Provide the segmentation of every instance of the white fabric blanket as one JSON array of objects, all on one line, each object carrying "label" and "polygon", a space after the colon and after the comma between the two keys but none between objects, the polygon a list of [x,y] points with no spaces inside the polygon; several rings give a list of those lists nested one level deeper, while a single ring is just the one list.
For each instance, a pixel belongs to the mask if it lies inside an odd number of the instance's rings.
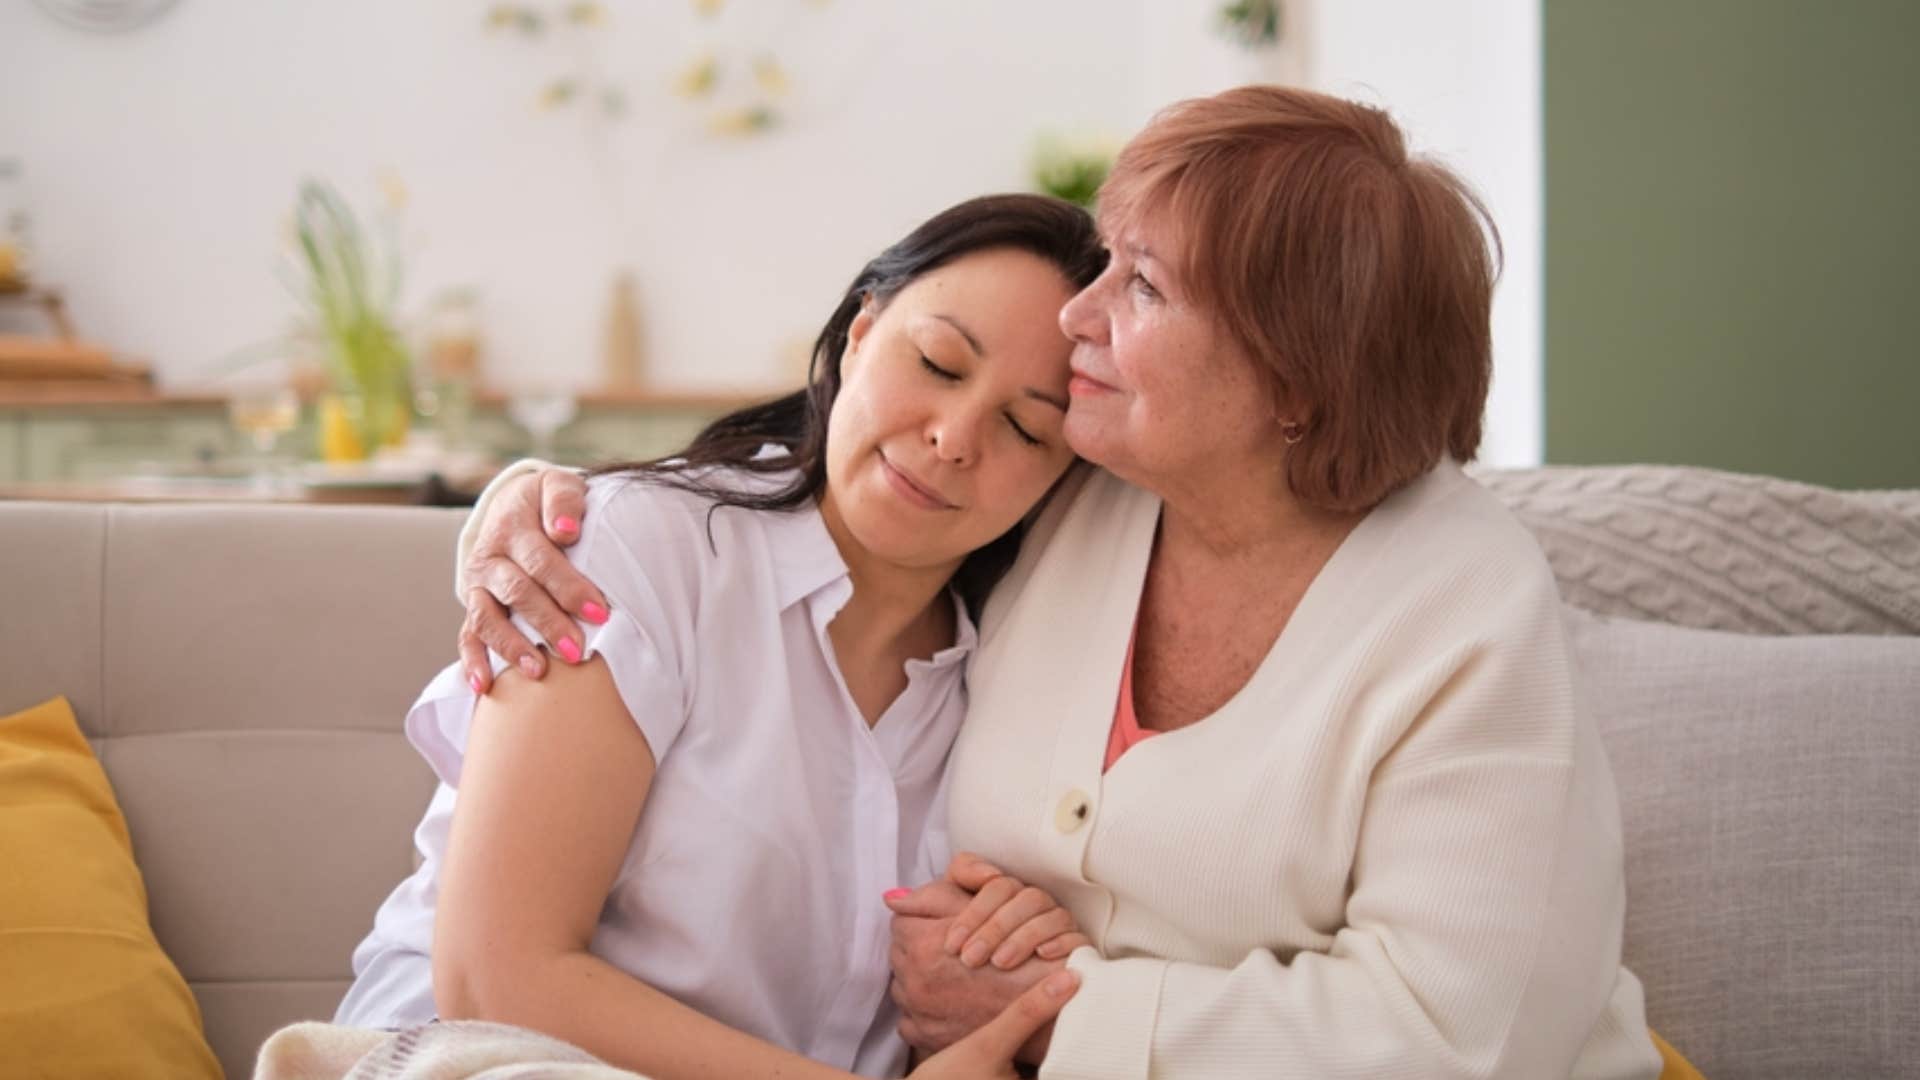
[{"label": "white fabric blanket", "polygon": [[522,1028],[477,1021],[440,1022],[392,1032],[313,1022],[296,1023],[275,1033],[261,1047],[253,1080],[546,1080],[646,1080],[638,1074],[609,1066],[577,1047]]}]

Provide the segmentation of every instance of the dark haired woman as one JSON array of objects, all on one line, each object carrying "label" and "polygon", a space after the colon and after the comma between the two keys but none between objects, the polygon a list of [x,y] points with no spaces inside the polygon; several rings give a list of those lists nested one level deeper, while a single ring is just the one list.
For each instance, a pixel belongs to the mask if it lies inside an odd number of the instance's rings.
[{"label": "dark haired woman", "polygon": [[[455,664],[430,683],[407,717],[407,734],[443,782],[416,836],[424,863],[382,906],[338,1019],[361,1026],[408,1026],[438,1017],[491,1019],[540,1030],[659,1080],[684,1077],[899,1075],[907,1056],[888,997],[889,889],[938,875],[945,853],[928,845],[950,748],[966,708],[965,661],[974,644],[973,613],[1016,546],[1021,522],[1074,461],[1063,439],[1069,348],[1054,315],[1104,262],[1089,217],[1067,204],[1029,195],[972,200],[936,217],[866,267],[819,338],[810,390],[719,421],[676,460],[599,471],[587,489],[588,523],[571,557],[612,602],[579,641],[557,634],[550,647],[569,661],[540,682],[504,672],[485,698]],[[927,1063],[915,1076],[984,1076],[1072,989],[1064,972],[1026,1002],[1032,1021]]]}]

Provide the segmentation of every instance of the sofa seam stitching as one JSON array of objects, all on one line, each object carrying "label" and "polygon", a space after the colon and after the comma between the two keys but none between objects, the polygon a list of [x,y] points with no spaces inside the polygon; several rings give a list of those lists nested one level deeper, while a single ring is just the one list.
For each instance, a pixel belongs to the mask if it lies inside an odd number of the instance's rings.
[{"label": "sofa seam stitching", "polygon": [[105,510],[101,539],[98,610],[100,647],[97,664],[98,696],[101,712],[101,751],[103,755],[115,731],[108,694],[109,635],[111,631],[108,615],[108,605],[110,558],[115,509],[110,505]]}]

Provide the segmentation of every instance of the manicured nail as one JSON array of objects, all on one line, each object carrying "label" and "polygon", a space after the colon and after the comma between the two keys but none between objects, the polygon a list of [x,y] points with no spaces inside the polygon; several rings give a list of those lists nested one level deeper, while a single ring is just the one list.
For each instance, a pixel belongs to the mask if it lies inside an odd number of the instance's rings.
[{"label": "manicured nail", "polygon": [[988,958],[989,951],[986,943],[975,941],[966,946],[961,956],[962,961],[969,967],[978,967],[985,963]]},{"label": "manicured nail", "polygon": [[606,608],[598,603],[590,601],[582,605],[581,612],[583,619],[595,625],[602,625],[607,621],[609,614]]},{"label": "manicured nail", "polygon": [[517,663],[520,668],[528,677],[538,680],[541,676],[541,666],[539,661],[531,655],[523,655]]},{"label": "manicured nail", "polygon": [[562,533],[573,533],[578,531],[579,523],[575,518],[568,516],[559,516],[554,519],[553,524],[555,530]]},{"label": "manicured nail", "polygon": [[1056,959],[1065,954],[1066,950],[1062,946],[1050,941],[1036,948],[1036,954],[1044,959]]},{"label": "manicured nail", "polygon": [[1058,972],[1048,977],[1045,984],[1047,995],[1057,998],[1062,997],[1074,989],[1078,982],[1078,974],[1070,969]]},{"label": "manicured nail", "polygon": [[476,695],[480,695],[484,694],[484,686],[480,675],[476,672],[469,672],[467,681],[470,687]]},{"label": "manicured nail", "polygon": [[561,638],[556,647],[558,652],[571,664],[579,663],[581,656],[579,646],[569,638]]},{"label": "manicured nail", "polygon": [[1002,969],[1010,969],[1013,965],[1015,953],[1011,944],[1003,944],[1003,946],[992,955],[992,962],[995,967]]},{"label": "manicured nail", "polygon": [[883,900],[890,901],[901,899],[910,896],[912,891],[903,887],[889,890],[883,894]]}]

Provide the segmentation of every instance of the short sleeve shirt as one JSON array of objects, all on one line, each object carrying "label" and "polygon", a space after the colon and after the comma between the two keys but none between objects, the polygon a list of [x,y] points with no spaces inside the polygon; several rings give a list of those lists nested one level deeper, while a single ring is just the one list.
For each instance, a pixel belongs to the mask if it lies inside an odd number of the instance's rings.
[{"label": "short sleeve shirt", "polygon": [[[852,593],[847,569],[814,506],[779,513],[716,505],[711,499],[631,477],[605,476],[590,481],[582,538],[568,556],[609,597],[611,613],[605,626],[582,626],[588,655],[604,656],[620,695],[657,759],[653,785],[591,946],[595,955],[729,1026],[827,1063],[868,1076],[900,1075],[906,1060],[888,990],[889,913],[880,898],[887,889],[927,881],[944,868],[944,780],[948,753],[966,708],[965,661],[975,642],[974,628],[956,599],[956,643],[927,660],[907,662],[908,687],[870,728],[849,697],[826,628]],[[336,1019],[361,1026],[402,1026],[433,1018],[430,950],[436,879],[445,852],[475,700],[455,663],[433,679],[408,713],[405,732],[442,781],[414,837],[423,863],[387,900],[353,959],[357,978]],[[739,474],[741,485],[769,482]]]}]

